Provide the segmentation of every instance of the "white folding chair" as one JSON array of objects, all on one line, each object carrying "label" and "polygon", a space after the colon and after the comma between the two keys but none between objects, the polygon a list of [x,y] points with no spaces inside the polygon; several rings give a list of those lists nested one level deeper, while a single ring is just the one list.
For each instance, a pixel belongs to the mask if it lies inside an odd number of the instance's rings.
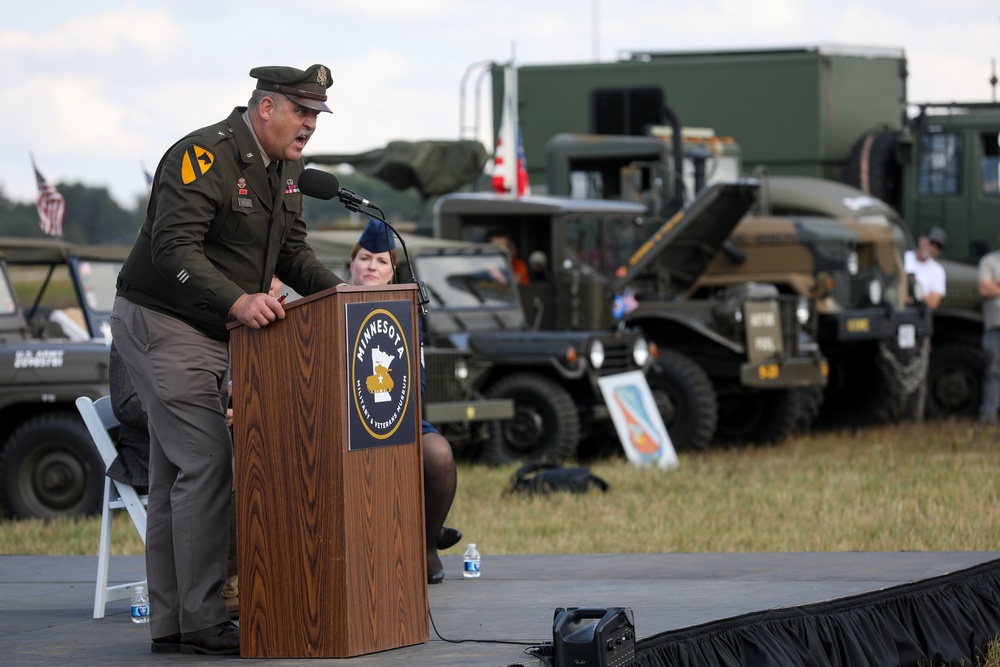
[{"label": "white folding chair", "polygon": [[[142,496],[130,485],[105,477],[105,485],[93,619],[104,618],[106,604],[111,601],[131,598],[136,586],[146,584],[145,580],[108,586],[112,522],[114,510],[125,508],[144,543],[145,543],[148,496]],[[89,397],[81,396],[76,401],[76,405],[104,462],[106,471],[116,458],[117,452],[108,430],[118,427],[119,423],[112,410],[110,397],[103,397],[94,402]]]}]

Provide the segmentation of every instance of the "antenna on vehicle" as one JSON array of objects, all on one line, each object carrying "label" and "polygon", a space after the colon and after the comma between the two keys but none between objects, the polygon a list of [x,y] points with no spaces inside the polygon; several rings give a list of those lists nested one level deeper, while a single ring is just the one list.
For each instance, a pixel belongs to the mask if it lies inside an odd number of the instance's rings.
[{"label": "antenna on vehicle", "polygon": [[998,82],[998,78],[996,72],[996,59],[991,57],[991,66],[992,72],[989,81],[991,85],[992,91],[992,102],[995,103],[997,102],[996,91],[996,87]]}]

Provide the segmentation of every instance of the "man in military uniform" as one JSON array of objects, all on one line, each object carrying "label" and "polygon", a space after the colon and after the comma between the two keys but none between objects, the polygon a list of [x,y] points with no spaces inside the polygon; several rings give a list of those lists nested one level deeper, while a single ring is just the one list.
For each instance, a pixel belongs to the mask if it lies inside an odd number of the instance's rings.
[{"label": "man in military uniform", "polygon": [[148,416],[150,439],[150,481],[146,549],[153,651],[222,655],[239,653],[239,628],[230,622],[220,592],[226,579],[232,481],[232,443],[226,420],[229,360],[227,322],[237,321],[256,330],[285,316],[281,302],[267,292],[273,275],[305,296],[344,282],[319,262],[307,242],[298,179],[303,167],[302,152],[314,131],[319,113],[329,111],[326,92],[332,82],[329,69],[319,63],[303,71],[292,67],[258,67],[249,73],[258,82],[246,108],[236,108],[225,120],[187,135],[168,150],[156,169],[147,215],[134,246],[119,275],[112,320],[113,338]]}]

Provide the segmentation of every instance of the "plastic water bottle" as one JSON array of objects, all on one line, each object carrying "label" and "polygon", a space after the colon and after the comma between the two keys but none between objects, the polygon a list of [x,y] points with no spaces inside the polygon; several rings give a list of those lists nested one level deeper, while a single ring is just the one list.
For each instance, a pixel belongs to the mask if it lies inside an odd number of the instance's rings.
[{"label": "plastic water bottle", "polygon": [[463,563],[463,573],[465,578],[478,578],[480,575],[480,570],[481,556],[476,547],[476,543],[470,543],[464,554]]},{"label": "plastic water bottle", "polygon": [[150,614],[148,597],[144,590],[143,586],[137,586],[131,600],[131,619],[133,623],[140,624],[144,624],[148,623]]}]

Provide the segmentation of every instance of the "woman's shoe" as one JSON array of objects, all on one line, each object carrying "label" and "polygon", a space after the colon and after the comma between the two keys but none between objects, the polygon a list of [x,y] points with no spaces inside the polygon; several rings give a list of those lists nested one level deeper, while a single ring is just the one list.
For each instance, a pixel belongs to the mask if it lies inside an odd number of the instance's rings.
[{"label": "woman's shoe", "polygon": [[457,529],[445,526],[442,529],[436,543],[437,550],[445,550],[459,543],[462,538],[461,532]]},{"label": "woman's shoe", "polygon": [[428,584],[432,585],[442,583],[445,577],[445,572],[443,569],[438,571],[432,572],[428,572]]}]

